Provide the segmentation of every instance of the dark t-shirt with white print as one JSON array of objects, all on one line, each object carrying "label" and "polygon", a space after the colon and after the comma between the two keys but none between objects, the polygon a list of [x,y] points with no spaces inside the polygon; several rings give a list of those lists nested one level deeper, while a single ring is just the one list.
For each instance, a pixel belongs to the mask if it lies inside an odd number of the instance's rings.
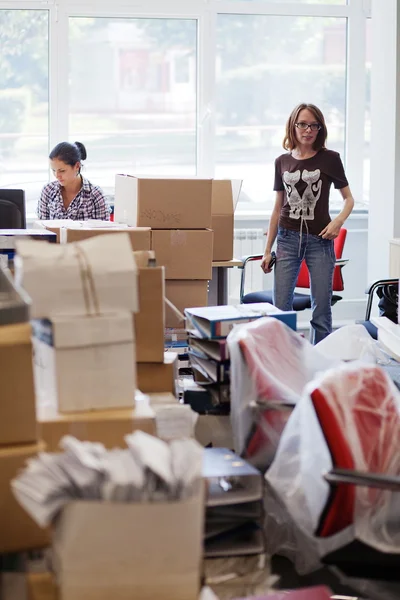
[{"label": "dark t-shirt with white print", "polygon": [[329,213],[329,198],[331,183],[339,190],[349,185],[347,180],[339,153],[325,149],[320,149],[314,157],[306,159],[296,159],[289,153],[282,154],[275,160],[275,174],[274,191],[284,191],[284,198],[278,226],[292,230],[307,232],[317,236],[331,220]]}]

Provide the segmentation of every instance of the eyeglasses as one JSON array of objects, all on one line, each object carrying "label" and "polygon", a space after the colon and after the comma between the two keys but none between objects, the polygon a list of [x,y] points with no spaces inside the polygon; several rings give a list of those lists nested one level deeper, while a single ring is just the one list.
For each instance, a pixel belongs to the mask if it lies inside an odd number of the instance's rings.
[{"label": "eyeglasses", "polygon": [[321,129],[321,125],[318,123],[313,123],[309,124],[305,122],[298,122],[300,123],[295,123],[295,126],[301,130],[307,130],[309,127],[311,131],[318,131]]}]

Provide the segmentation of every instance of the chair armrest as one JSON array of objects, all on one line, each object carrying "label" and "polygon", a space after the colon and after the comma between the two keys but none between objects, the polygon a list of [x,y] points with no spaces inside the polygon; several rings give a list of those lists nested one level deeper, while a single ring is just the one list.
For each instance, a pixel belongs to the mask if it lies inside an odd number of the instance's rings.
[{"label": "chair armrest", "polygon": [[237,268],[242,269],[240,287],[240,303],[242,303],[244,295],[245,285],[246,266],[249,262],[262,260],[262,259],[264,255],[262,254],[253,254],[251,255],[247,255],[241,258],[242,264]]},{"label": "chair armrest", "polygon": [[383,489],[398,492],[400,492],[400,476],[388,476],[384,474],[373,473],[357,471],[357,470],[335,468],[324,475],[324,479],[329,483],[334,485],[341,484],[349,484],[366,487]]},{"label": "chair armrest", "polygon": [[262,259],[264,255],[262,254],[254,254],[250,255],[246,255],[244,256],[240,259],[242,263],[240,266],[238,266],[239,269],[243,269],[246,267],[247,263],[253,261],[262,260]]},{"label": "chair armrest", "polygon": [[340,267],[344,267],[349,261],[349,259],[345,259],[341,258],[342,259],[336,259],[335,266]]},{"label": "chair armrest", "polygon": [[377,280],[371,283],[366,290],[366,294],[368,294],[367,307],[366,305],[365,321],[369,321],[370,319],[373,301],[374,294],[377,289],[381,288],[385,285],[390,284],[394,285],[399,284],[399,278],[386,278],[384,279]]}]

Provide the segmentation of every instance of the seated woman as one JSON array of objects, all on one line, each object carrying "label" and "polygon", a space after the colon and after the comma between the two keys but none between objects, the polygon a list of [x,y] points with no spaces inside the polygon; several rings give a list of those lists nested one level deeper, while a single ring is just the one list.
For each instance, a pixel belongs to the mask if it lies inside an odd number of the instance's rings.
[{"label": "seated woman", "polygon": [[38,215],[40,220],[55,219],[85,220],[92,219],[109,220],[109,211],[101,188],[93,185],[81,175],[82,162],[87,156],[85,146],[79,142],[72,143],[60,142],[51,152],[49,156],[51,169],[57,180],[44,186],[38,205]]}]

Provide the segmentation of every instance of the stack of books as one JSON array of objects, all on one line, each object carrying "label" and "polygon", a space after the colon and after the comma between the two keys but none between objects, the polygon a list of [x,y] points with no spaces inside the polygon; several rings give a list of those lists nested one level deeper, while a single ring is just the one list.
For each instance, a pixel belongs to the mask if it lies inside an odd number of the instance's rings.
[{"label": "stack of books", "polygon": [[206,448],[204,452],[203,477],[207,482],[207,493],[204,544],[204,554],[206,558],[241,556],[263,554],[265,550],[264,535],[262,526],[263,520],[263,477],[259,471],[231,451],[225,448]]},{"label": "stack of books", "polygon": [[284,312],[267,303],[259,303],[257,304],[249,304],[191,308],[185,310],[186,322],[188,337],[188,354],[195,382],[205,390],[214,407],[219,407],[221,414],[225,414],[230,405],[230,363],[229,350],[226,337],[236,325],[250,322],[261,317],[268,316],[280,319],[290,327],[296,331],[296,315],[294,311]]}]

